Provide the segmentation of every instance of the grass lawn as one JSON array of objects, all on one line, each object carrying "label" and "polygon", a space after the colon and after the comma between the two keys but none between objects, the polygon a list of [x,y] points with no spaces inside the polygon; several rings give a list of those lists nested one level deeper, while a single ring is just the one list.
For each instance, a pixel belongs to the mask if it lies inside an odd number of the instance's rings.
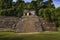
[{"label": "grass lawn", "polygon": [[7,32],[0,32],[0,40],[60,40],[60,32],[47,32],[35,33],[19,33]]}]

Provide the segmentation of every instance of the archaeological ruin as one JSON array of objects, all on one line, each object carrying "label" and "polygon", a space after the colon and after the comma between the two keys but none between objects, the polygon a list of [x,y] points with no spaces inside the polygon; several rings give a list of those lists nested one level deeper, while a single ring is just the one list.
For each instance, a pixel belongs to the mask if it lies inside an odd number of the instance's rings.
[{"label": "archaeological ruin", "polygon": [[14,29],[15,31],[13,32],[19,32],[23,33],[30,32],[36,32],[49,31],[56,31],[57,29],[55,23],[48,22],[41,17],[36,16],[35,12],[36,14],[35,10],[24,10],[23,15],[21,18],[20,17],[18,23],[16,23],[16,25]]}]

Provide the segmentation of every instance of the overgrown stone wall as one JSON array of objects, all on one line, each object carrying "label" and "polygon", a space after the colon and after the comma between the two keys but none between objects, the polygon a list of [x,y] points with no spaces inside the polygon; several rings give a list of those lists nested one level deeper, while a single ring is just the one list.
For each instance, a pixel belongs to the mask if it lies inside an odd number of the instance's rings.
[{"label": "overgrown stone wall", "polygon": [[[0,28],[10,28],[14,29],[15,32],[35,32],[48,31],[56,31],[57,29],[56,25],[54,24],[56,23],[51,22],[53,23],[49,22],[47,22],[47,21],[40,17],[34,16],[24,16],[21,18],[16,17],[12,17],[0,16]],[[1,31],[9,31],[7,30],[0,30]]]},{"label": "overgrown stone wall", "polygon": [[38,32],[43,31],[40,23],[39,24],[39,20],[37,16],[24,16],[24,18],[23,16],[21,20],[20,18],[20,20],[16,26],[15,32]]},{"label": "overgrown stone wall", "polygon": [[48,31],[56,31],[57,29],[56,25],[54,24],[56,23],[50,22],[49,22],[40,17],[36,16],[23,16],[19,21],[16,26],[15,31],[16,32],[35,32]]},{"label": "overgrown stone wall", "polygon": [[17,22],[18,22],[19,18],[17,17],[12,17],[0,16],[0,28],[13,28],[13,25],[14,27]]}]

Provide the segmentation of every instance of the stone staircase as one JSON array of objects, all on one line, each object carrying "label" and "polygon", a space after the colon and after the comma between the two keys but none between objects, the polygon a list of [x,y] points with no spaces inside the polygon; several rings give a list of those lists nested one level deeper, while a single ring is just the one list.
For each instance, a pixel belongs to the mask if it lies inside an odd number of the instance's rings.
[{"label": "stone staircase", "polygon": [[27,32],[35,32],[48,31],[56,31],[56,27],[55,23],[51,22],[53,23],[48,22],[42,18],[37,16],[23,16],[19,21],[16,26],[15,32],[24,32],[22,33]]}]

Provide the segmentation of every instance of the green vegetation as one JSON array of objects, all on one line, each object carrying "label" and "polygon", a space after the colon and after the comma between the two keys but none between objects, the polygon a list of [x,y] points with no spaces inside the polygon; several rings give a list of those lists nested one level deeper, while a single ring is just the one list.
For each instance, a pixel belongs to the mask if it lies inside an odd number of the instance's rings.
[{"label": "green vegetation", "polygon": [[0,32],[1,32],[8,31],[6,32],[15,31],[13,29],[9,28],[0,28]]},{"label": "green vegetation", "polygon": [[34,34],[35,33],[31,34],[25,34],[27,33],[23,34],[19,33],[7,32],[0,32],[0,40],[60,40],[60,32],[46,32],[36,33]]},{"label": "green vegetation", "polygon": [[23,10],[26,9],[30,9],[28,10],[32,9],[36,10],[36,15],[43,18],[48,21],[51,22],[55,22],[57,27],[59,27],[60,25],[60,15],[59,17],[60,13],[59,15],[60,11],[59,13],[60,9],[60,6],[59,8],[55,8],[55,7],[52,0],[48,0],[44,2],[44,0],[37,0],[35,1],[33,0],[30,2],[25,3],[23,0],[18,0],[15,2],[12,1],[14,0],[0,0],[0,16],[12,16],[21,17],[23,14]]},{"label": "green vegetation", "polygon": [[[60,15],[59,17],[56,16],[59,15],[58,11],[56,11],[60,9],[59,8],[55,8],[55,7],[52,0],[48,0],[44,2],[43,1],[45,0],[37,0],[35,1],[33,0],[30,2],[25,3],[23,0],[18,0],[15,2],[12,1],[14,0],[0,0],[0,16],[12,16],[21,17],[23,14],[23,10],[26,9],[32,9],[36,10],[36,15],[42,17],[46,20],[50,22],[55,22],[59,27],[59,23],[57,22],[59,19]],[[56,19],[57,17],[58,19]],[[57,14],[58,15],[56,15],[56,14]]]},{"label": "green vegetation", "polygon": [[[58,27],[60,27],[60,7],[59,7],[55,9],[55,21]],[[56,22],[56,20],[57,20],[57,21]]]},{"label": "green vegetation", "polygon": [[[28,3],[29,2],[26,3],[22,0],[17,0],[17,2],[13,2],[13,0],[0,0],[0,16],[12,16],[21,17],[23,14],[23,10],[26,9],[32,9],[36,10],[36,15],[40,17],[42,17],[46,20],[50,22],[55,22],[57,27],[58,27],[59,27],[59,28],[58,28],[59,32],[48,32],[44,33],[44,32],[37,34],[22,34],[10,32],[0,32],[0,40],[60,40],[60,10],[60,6],[59,8],[55,8],[55,7],[52,0],[50,0],[43,2],[43,0],[35,0],[37,1],[32,0],[32,1]],[[0,30],[4,30],[2,29],[4,28],[0,28]],[[3,29],[5,30],[9,30],[11,29]]]}]

